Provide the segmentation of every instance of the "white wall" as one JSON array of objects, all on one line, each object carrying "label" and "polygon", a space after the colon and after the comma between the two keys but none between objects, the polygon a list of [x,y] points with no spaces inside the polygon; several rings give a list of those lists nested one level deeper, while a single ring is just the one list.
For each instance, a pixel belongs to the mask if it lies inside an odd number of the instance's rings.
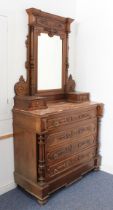
[{"label": "white wall", "polygon": [[113,113],[113,92],[112,94],[113,88],[113,0],[77,0],[76,3],[76,42],[74,43],[76,51],[75,56],[75,75],[77,79],[77,86],[78,90],[89,91],[92,97],[92,100],[97,101],[103,102],[105,105],[105,111],[104,118],[102,119],[101,142],[102,166],[102,170],[104,170],[113,173]]},{"label": "white wall", "polygon": [[[28,22],[28,18],[25,9],[32,7],[35,7],[45,11],[63,16],[70,17],[74,18],[75,12],[75,0],[45,0],[16,0],[0,0],[0,15],[5,16],[7,20],[7,31],[5,35],[7,42],[6,48],[7,46],[7,53],[5,57],[7,64],[3,69],[0,63],[0,82],[2,91],[0,91],[0,105],[1,109],[0,114],[0,135],[6,134],[12,132],[12,115],[11,110],[13,106],[13,99],[14,93],[13,89],[14,85],[18,80],[21,74],[22,75],[26,76],[25,64],[26,58],[26,51],[25,42],[28,29],[27,26]],[[0,140],[0,194],[1,194],[15,187],[13,175],[14,168],[13,147],[13,139],[8,139],[6,140]],[[72,47],[75,39],[75,22],[72,27],[72,33],[70,37],[70,43],[71,47],[70,54],[70,71],[74,73],[74,54],[73,52],[74,48]]]},{"label": "white wall", "polygon": [[[6,14],[3,15],[1,12],[0,17],[0,86],[1,84],[0,93],[0,135],[7,134],[5,133],[10,133],[12,130],[12,122],[11,118],[12,118],[10,109],[11,111],[12,106],[8,100],[9,96],[8,89],[9,84],[7,83],[9,82],[8,79],[8,18]],[[11,188],[15,186],[14,183],[12,172],[13,168],[13,152],[11,152],[13,147],[12,139],[7,140],[9,141],[0,141],[0,186],[0,194]]]}]

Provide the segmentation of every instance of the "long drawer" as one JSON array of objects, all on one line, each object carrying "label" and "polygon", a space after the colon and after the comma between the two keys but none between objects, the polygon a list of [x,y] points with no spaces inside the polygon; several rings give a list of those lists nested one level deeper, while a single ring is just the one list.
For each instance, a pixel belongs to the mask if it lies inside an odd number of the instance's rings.
[{"label": "long drawer", "polygon": [[54,148],[49,149],[46,153],[46,164],[49,165],[56,163],[72,156],[73,155],[74,155],[84,150],[94,146],[95,144],[96,146],[96,135],[94,134],[91,135],[83,138],[81,140],[75,141],[74,140],[69,142],[70,143],[64,144],[63,144],[53,149]]},{"label": "long drawer", "polygon": [[48,131],[55,130],[55,129],[60,127],[66,125],[78,122],[80,121],[92,119],[97,116],[97,112],[96,107],[92,107],[94,108],[83,109],[78,111],[71,111],[60,113],[55,114],[51,116],[50,114],[46,120],[46,128]]},{"label": "long drawer", "polygon": [[60,129],[57,129],[56,132],[49,132],[51,133],[47,136],[46,143],[46,151],[49,151],[52,147],[53,149],[57,146],[60,146],[60,144],[64,144],[64,145],[68,143],[72,140],[76,140],[80,139],[78,140],[85,138],[83,137],[89,136],[93,134],[96,134],[97,130],[97,119],[95,118],[92,120],[83,121],[79,123],[77,123],[70,125],[65,126]]},{"label": "long drawer", "polygon": [[95,147],[88,149],[80,153],[79,153],[76,155],[71,156],[71,157],[60,162],[52,165],[50,166],[46,166],[46,170],[47,172],[46,177],[48,180],[52,178],[54,178],[65,173],[70,170],[74,168],[74,167],[78,167],[80,164],[85,163],[89,161],[94,159],[96,151],[96,147]]}]

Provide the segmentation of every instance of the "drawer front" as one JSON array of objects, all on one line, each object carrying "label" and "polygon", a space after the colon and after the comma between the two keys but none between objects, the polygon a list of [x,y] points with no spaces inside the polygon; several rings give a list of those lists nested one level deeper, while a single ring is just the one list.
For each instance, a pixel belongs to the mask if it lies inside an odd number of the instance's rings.
[{"label": "drawer front", "polygon": [[91,135],[96,133],[97,131],[97,119],[92,119],[94,120],[88,120],[84,122],[78,123],[70,126],[68,125],[69,126],[64,126],[63,128],[59,130],[55,133],[53,133],[49,135],[48,136],[46,140],[46,149],[48,150],[52,147],[58,146],[58,145],[62,143],[67,144],[65,143],[69,142],[74,139],[75,140],[83,138],[83,137]]},{"label": "drawer front", "polygon": [[64,160],[65,161],[62,161],[59,163],[49,166],[47,166],[47,177],[48,179],[53,178],[54,178],[58,175],[62,174],[67,171],[76,167],[83,163],[85,163],[91,160],[95,157],[96,148],[95,147],[90,149],[83,151],[85,152],[78,153],[77,155],[73,155],[73,156],[69,158]]},{"label": "drawer front", "polygon": [[67,124],[74,123],[79,121],[91,119],[95,117],[96,117],[97,113],[96,112],[96,108],[94,108],[90,110],[85,111],[87,110],[77,111],[79,112],[71,111],[64,114],[60,114],[62,113],[53,116],[49,116],[47,119],[47,130],[52,130],[65,125]]},{"label": "drawer front", "polygon": [[88,149],[86,148],[92,147],[96,144],[96,140],[95,135],[90,135],[92,136],[85,137],[81,140],[77,141],[72,141],[69,143],[60,145],[60,146],[53,150],[53,148],[49,150],[46,154],[46,161],[47,165],[50,165],[63,160],[66,158],[76,154],[83,150]]}]

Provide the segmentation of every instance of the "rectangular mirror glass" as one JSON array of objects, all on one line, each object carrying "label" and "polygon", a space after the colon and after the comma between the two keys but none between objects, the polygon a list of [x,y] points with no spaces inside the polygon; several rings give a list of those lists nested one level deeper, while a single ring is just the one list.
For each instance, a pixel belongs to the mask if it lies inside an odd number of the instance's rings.
[{"label": "rectangular mirror glass", "polygon": [[62,41],[59,36],[55,36],[51,37],[46,34],[42,33],[40,34],[42,35],[38,36],[38,60],[37,58],[38,64],[38,81],[37,86],[38,91],[41,90],[42,90],[61,89],[62,87]]}]

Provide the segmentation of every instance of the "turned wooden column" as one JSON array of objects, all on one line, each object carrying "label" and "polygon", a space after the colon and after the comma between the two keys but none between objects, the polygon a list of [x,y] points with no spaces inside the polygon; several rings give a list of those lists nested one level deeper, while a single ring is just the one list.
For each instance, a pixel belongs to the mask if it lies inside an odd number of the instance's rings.
[{"label": "turned wooden column", "polygon": [[95,170],[99,170],[100,164],[101,166],[101,162],[100,147],[100,133],[101,119],[103,116],[103,111],[104,105],[102,104],[98,104],[97,107],[97,140],[96,151],[95,164],[94,162],[95,166]]},{"label": "turned wooden column", "polygon": [[38,181],[40,185],[43,185],[45,182],[45,133],[40,133],[42,134],[38,135],[38,152],[37,150],[38,154],[37,153],[38,156]]}]

